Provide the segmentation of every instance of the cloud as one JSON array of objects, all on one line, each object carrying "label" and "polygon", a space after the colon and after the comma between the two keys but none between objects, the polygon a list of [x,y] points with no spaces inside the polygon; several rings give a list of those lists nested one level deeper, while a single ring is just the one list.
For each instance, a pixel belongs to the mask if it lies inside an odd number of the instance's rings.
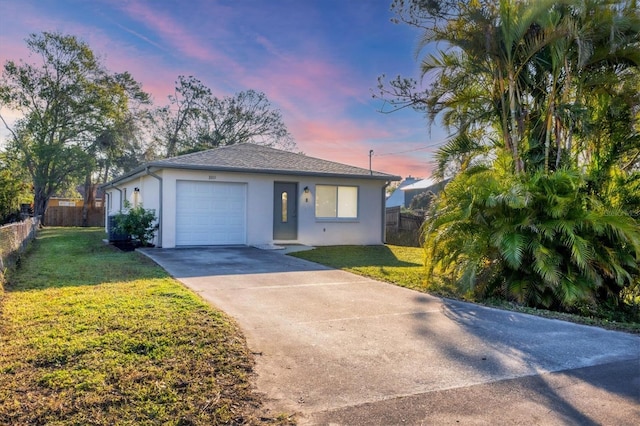
[{"label": "cloud", "polygon": [[[62,6],[50,7],[16,0],[8,2],[0,32],[0,60],[27,58],[23,40],[30,32],[48,30],[74,34],[86,41],[112,71],[129,71],[153,97],[157,106],[165,104],[178,75],[193,75],[211,88],[215,95],[222,96],[249,89],[265,92],[273,107],[281,110],[285,122],[301,150],[310,155],[368,168],[368,150],[374,149],[373,169],[405,176],[414,170],[428,170],[429,152],[421,152],[377,157],[378,153],[405,151],[428,142],[428,136],[419,116],[396,115],[392,117],[378,114],[370,96],[378,67],[375,51],[379,42],[376,38],[357,39],[362,32],[357,21],[335,27],[327,18],[333,15],[316,4],[297,7],[274,3],[259,6],[241,3],[225,6],[218,2],[194,1],[187,6],[173,2],[156,2],[149,0],[101,0],[78,7],[78,12],[70,13],[71,3],[61,2]],[[87,13],[87,19],[76,19],[80,13]],[[382,56],[385,65],[391,56]]]},{"label": "cloud", "polygon": [[424,146],[424,141],[409,141],[397,142],[395,131],[372,123],[364,126],[359,122],[348,120],[328,121],[309,120],[293,122],[290,130],[301,150],[306,154],[311,156],[344,163],[364,168],[369,168],[369,150],[373,149],[372,169],[405,177],[412,173],[425,177],[429,175],[431,157],[433,149],[423,149],[402,153],[414,146]]},{"label": "cloud", "polygon": [[[128,17],[143,24],[152,31],[170,48],[165,50],[176,50],[174,56],[181,59],[189,58],[215,65],[219,67],[223,66],[231,72],[241,72],[245,69],[237,62],[220,50],[207,43],[199,35],[206,34],[209,39],[213,30],[220,27],[214,24],[197,32],[197,27],[186,27],[171,14],[159,10],[155,3],[146,3],[134,0],[119,5]],[[137,35],[153,45],[158,45],[159,43],[151,42],[148,37],[139,34]],[[207,14],[212,13],[207,10]]]},{"label": "cloud", "polygon": [[118,23],[116,23],[117,26],[127,32],[133,35],[148,44],[160,50],[165,51],[166,51],[166,47],[137,32]]}]

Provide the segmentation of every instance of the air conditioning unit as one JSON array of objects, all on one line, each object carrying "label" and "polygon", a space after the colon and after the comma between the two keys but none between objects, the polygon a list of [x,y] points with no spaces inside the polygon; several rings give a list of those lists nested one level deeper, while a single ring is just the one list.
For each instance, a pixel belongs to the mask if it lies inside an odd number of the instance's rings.
[{"label": "air conditioning unit", "polygon": [[109,242],[122,242],[127,241],[130,239],[129,235],[117,232],[116,221],[116,215],[108,215],[107,230]]}]

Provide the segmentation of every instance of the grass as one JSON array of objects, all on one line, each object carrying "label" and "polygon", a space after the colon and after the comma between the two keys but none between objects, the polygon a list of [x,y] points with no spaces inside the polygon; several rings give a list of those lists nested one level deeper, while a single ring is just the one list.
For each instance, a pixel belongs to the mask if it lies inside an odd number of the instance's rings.
[{"label": "grass", "polygon": [[602,313],[604,317],[579,315],[526,307],[503,300],[487,300],[479,301],[469,299],[468,295],[462,295],[453,287],[448,287],[442,284],[435,286],[431,286],[426,282],[424,268],[424,258],[425,254],[423,248],[389,245],[383,246],[338,246],[318,247],[313,250],[291,253],[290,255],[378,280],[387,282],[419,291],[432,293],[440,296],[474,302],[502,309],[526,313],[544,317],[564,320],[583,324],[599,326],[604,328],[636,333],[640,333],[640,323],[615,321],[606,318],[613,316],[614,312]]},{"label": "grass", "polygon": [[124,253],[102,244],[103,230],[51,228],[41,231],[17,270],[12,272],[0,304],[0,424],[97,425],[154,425],[158,424],[193,425],[278,423],[276,419],[260,418],[260,401],[251,387],[253,361],[238,327],[226,315],[212,308],[139,253]]},{"label": "grass", "polygon": [[291,255],[335,268],[344,270],[379,280],[396,284],[405,287],[424,291],[426,284],[424,277],[424,250],[420,248],[389,245],[383,246],[338,246],[318,247],[313,250],[290,253]]}]

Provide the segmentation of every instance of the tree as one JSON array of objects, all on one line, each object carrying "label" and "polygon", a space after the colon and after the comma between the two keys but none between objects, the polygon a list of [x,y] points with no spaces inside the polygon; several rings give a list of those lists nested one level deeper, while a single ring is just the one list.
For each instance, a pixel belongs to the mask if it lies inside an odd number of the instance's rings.
[{"label": "tree", "polygon": [[11,162],[6,154],[0,154],[0,224],[4,223],[7,219],[17,214],[21,203],[26,203],[31,201],[30,186],[19,166]]},{"label": "tree", "polygon": [[131,90],[139,88],[128,73],[111,75],[95,56],[87,44],[70,35],[45,32],[31,35],[26,40],[29,51],[40,59],[38,63],[17,62],[10,60],[5,63],[0,88],[0,102],[5,106],[23,114],[13,126],[0,116],[11,135],[9,146],[15,157],[28,172],[33,182],[34,192],[34,213],[39,216],[45,213],[50,197],[72,182],[80,181],[95,168],[96,138],[127,115],[130,98],[134,96],[144,96],[141,91],[132,96]]},{"label": "tree", "polygon": [[203,113],[203,106],[211,96],[211,91],[199,80],[192,76],[179,76],[175,88],[174,94],[169,97],[170,104],[156,111],[157,132],[156,139],[166,149],[165,157],[172,157],[177,155],[179,148],[187,143],[196,136],[195,126]]},{"label": "tree", "polygon": [[[624,87],[627,106],[637,105],[638,82],[636,73],[640,59],[637,42],[640,18],[634,1],[516,1],[512,0],[463,2],[396,0],[392,6],[399,20],[426,29],[420,44],[421,49],[436,49],[424,57],[421,64],[424,79],[428,84],[427,90],[420,90],[415,79],[399,77],[385,85],[384,78],[379,81],[380,96],[395,108],[411,107],[426,114],[432,124],[439,119],[452,135],[439,158],[466,164],[466,160],[484,156],[495,157],[497,151],[506,150],[512,154],[515,174],[543,167],[548,172],[570,163],[584,166],[592,152],[590,144],[581,142],[591,139],[590,131],[605,124],[603,118],[588,114],[593,103],[614,98],[621,99]],[[614,119],[631,132],[634,120]],[[442,175],[449,162],[441,162],[439,171]],[[625,151],[634,145],[625,143]]]},{"label": "tree", "polygon": [[165,147],[166,156],[170,157],[180,154],[240,143],[250,142],[290,150],[295,150],[295,143],[285,126],[279,111],[273,109],[265,94],[251,90],[240,92],[230,97],[218,98],[212,95],[211,90],[195,77],[178,76],[174,94],[169,97],[170,105],[160,108],[156,113],[157,129],[155,137],[159,144]]},{"label": "tree", "polygon": [[117,107],[104,128],[99,131],[84,150],[91,156],[90,163],[85,171],[84,190],[84,201],[82,211],[82,226],[88,226],[88,208],[93,205],[96,183],[101,181],[106,182],[117,173],[122,173],[135,167],[142,162],[140,156],[141,146],[138,136],[140,132],[139,123],[144,122],[148,112],[140,107],[150,104],[149,95],[142,90],[139,83],[133,79],[129,72],[107,76],[103,82],[110,92],[104,92]]},{"label": "tree", "polygon": [[392,5],[400,21],[425,29],[421,47],[432,49],[420,63],[427,88],[421,91],[415,80],[399,77],[387,84],[380,80],[380,94],[395,108],[411,107],[427,114],[431,123],[441,120],[452,136],[437,153],[437,177],[455,176],[430,209],[424,230],[431,279],[448,279],[479,295],[497,294],[529,304],[565,309],[582,302],[597,303],[615,301],[622,289],[634,287],[640,280],[639,228],[636,220],[638,194],[621,188],[638,188],[639,131],[640,12],[635,1],[560,0],[556,1],[500,0],[452,1],[396,0]]}]

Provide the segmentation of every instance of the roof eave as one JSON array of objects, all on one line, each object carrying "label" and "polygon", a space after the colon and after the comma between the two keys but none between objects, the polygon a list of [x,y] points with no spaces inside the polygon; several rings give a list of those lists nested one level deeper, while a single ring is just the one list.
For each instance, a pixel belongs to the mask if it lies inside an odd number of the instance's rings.
[{"label": "roof eave", "polygon": [[339,178],[349,178],[373,180],[398,181],[402,179],[400,176],[391,175],[361,174],[351,174],[324,172],[318,172],[272,169],[257,169],[233,167],[227,167],[200,165],[187,165],[165,164],[158,162],[151,162],[137,168],[115,179],[100,186],[101,188],[113,185],[120,182],[126,181],[131,179],[148,168],[152,167],[158,169],[171,169],[192,170],[247,173],[260,174],[294,175],[303,176],[317,176]]},{"label": "roof eave", "polygon": [[148,168],[154,166],[150,163],[138,167],[110,181],[105,183],[98,186],[99,190],[101,187],[102,189],[106,188],[110,186],[114,186],[115,184],[120,182],[129,180],[133,178],[144,171]]}]

